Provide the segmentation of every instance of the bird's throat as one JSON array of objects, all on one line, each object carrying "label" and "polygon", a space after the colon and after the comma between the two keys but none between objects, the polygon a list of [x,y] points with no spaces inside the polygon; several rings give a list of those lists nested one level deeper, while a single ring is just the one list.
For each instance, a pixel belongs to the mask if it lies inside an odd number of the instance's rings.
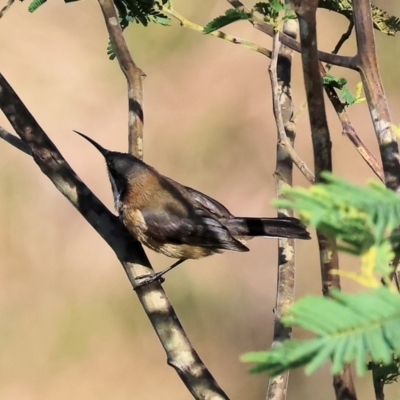
[{"label": "bird's throat", "polygon": [[112,175],[109,172],[109,178],[111,183],[114,200],[114,205],[115,209],[119,214],[120,208],[120,201],[121,193],[118,189],[117,185]]}]

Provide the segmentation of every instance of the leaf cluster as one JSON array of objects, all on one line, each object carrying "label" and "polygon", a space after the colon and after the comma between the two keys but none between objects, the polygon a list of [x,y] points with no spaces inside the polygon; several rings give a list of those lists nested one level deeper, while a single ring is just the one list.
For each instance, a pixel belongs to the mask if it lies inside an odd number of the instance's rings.
[{"label": "leaf cluster", "polygon": [[369,289],[358,293],[348,294],[335,290],[331,291],[329,297],[307,296],[299,300],[287,310],[281,322],[287,326],[297,326],[312,332],[315,336],[309,340],[286,340],[268,352],[250,353],[243,356],[243,361],[256,363],[251,371],[256,372],[267,371],[274,375],[295,367],[306,366],[306,373],[312,373],[324,362],[332,359],[332,373],[339,373],[346,363],[354,361],[357,373],[363,375],[370,368],[382,382],[389,383],[395,381],[399,374],[400,338],[398,334],[400,327],[400,296],[392,286],[390,279],[392,271],[389,265],[392,258],[399,251],[400,199],[398,195],[377,183],[370,183],[368,187],[360,187],[326,173],[322,175],[325,181],[308,189],[300,188],[289,188],[285,190],[285,197],[274,201],[275,206],[296,210],[304,221],[315,227],[324,234],[338,239],[340,249],[360,257],[361,263],[360,272],[356,274],[345,271],[340,272],[354,279]]},{"label": "leaf cluster", "polygon": [[387,287],[381,287],[368,292],[363,292],[355,294],[346,294],[336,290],[331,292],[332,298],[307,296],[299,300],[289,309],[288,313],[281,321],[286,325],[297,326],[311,331],[317,335],[309,340],[286,340],[280,345],[267,352],[248,353],[242,357],[242,361],[257,363],[250,371],[255,372],[267,371],[272,375],[278,375],[288,369],[306,365],[306,373],[311,374],[325,362],[332,359],[332,373],[338,374],[346,363],[354,361],[357,373],[362,376],[367,370],[367,356],[374,362],[383,365],[391,365],[390,373],[397,376],[393,364],[393,353],[400,355],[400,339],[398,334],[400,327],[400,296],[396,293],[391,292]]},{"label": "leaf cluster", "polygon": [[[374,28],[390,36],[395,35],[400,29],[400,19],[394,16],[389,15],[387,12],[372,4],[372,17]],[[353,11],[352,4],[351,0],[320,0],[318,6],[325,9],[336,12],[344,16],[350,21],[352,20],[353,16]]]},{"label": "leaf cluster", "polygon": [[344,105],[347,106],[363,102],[366,98],[361,97],[362,85],[361,81],[356,87],[356,91],[355,95],[352,94],[346,85],[347,85],[347,79],[340,77],[339,78],[329,74],[325,74],[323,77],[323,84],[339,90],[339,94],[340,98],[342,98],[345,103]]}]

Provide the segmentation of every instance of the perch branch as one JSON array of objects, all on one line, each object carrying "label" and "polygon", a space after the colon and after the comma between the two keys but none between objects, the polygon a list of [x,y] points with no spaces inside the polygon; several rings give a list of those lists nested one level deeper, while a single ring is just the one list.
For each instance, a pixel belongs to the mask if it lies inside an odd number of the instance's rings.
[{"label": "perch branch", "polygon": [[[157,284],[145,292],[137,291],[138,297],[149,316],[157,315],[159,319],[158,325],[153,325],[166,352],[168,364],[175,369],[188,389],[196,399],[212,398],[217,399],[227,399],[225,394],[202,362],[190,343],[172,307],[161,286]],[[98,0],[102,10],[112,45],[121,69],[127,79],[129,107],[129,152],[139,158],[143,158],[143,126],[144,122],[143,105],[143,79],[145,75],[141,69],[137,67],[131,56],[120,26],[114,5],[112,0]],[[132,265],[134,277],[139,276],[134,265]],[[148,268],[147,273],[152,272]]]},{"label": "perch branch", "polygon": [[[30,150],[31,155],[42,171],[110,246],[123,266],[134,289],[136,284],[135,277],[143,274],[151,267],[142,247],[131,237],[117,217],[110,212],[79,178],[21,101],[0,73],[0,107],[17,133]],[[195,399],[228,399],[225,394],[215,381],[193,348],[160,284],[156,282],[150,285],[140,288],[136,291],[143,306],[167,354],[169,364],[173,366]]]}]

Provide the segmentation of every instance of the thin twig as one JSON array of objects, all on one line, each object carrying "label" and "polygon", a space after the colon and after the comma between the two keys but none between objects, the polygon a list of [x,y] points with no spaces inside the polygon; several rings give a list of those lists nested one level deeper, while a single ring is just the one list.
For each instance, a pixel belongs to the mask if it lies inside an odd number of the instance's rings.
[{"label": "thin twig", "polygon": [[4,129],[4,128],[0,127],[0,138],[4,139],[7,142],[21,151],[29,155],[31,155],[31,153],[29,147],[18,137],[14,135],[13,135]]},{"label": "thin twig", "polygon": [[102,11],[113,48],[120,67],[126,78],[128,87],[128,98],[129,114],[128,123],[129,135],[128,139],[129,147],[129,153],[141,159],[143,158],[143,127],[144,123],[143,108],[143,80],[145,76],[143,72],[134,62],[131,56],[121,29],[113,2],[112,0],[98,0],[100,6]]},{"label": "thin twig", "polygon": [[[215,31],[208,33],[209,36],[213,36],[225,40],[234,44],[237,44],[262,54],[271,59],[271,51],[265,48],[254,43],[238,37],[231,35],[225,33],[221,31]],[[198,32],[204,33],[204,27],[193,22],[189,20],[184,17],[173,8],[169,1],[167,4],[163,6],[162,11],[168,14],[173,17],[179,21],[181,26]]]},{"label": "thin twig", "polygon": [[375,397],[376,400],[385,400],[384,389],[384,384],[385,386],[384,379],[378,373],[377,375],[377,370],[373,368],[372,372],[373,382]]},{"label": "thin twig", "polygon": [[[334,54],[318,51],[318,57],[321,61],[351,69],[357,69],[356,58],[355,56],[342,56]],[[284,33],[280,33],[279,40],[284,45],[301,54],[301,46],[299,42]],[[250,21],[255,28],[267,34],[268,36],[273,37],[274,35],[274,26],[263,21]],[[231,5],[234,8],[242,10],[249,12],[249,11],[240,0],[227,0]]]},{"label": "thin twig", "polygon": [[[281,145],[284,136],[289,141],[292,148],[295,136],[294,125],[291,121],[293,112],[293,105],[291,95],[291,84],[290,79],[291,75],[292,55],[293,51],[285,46],[280,46],[279,39],[279,34],[275,34],[273,41],[272,57],[269,70],[273,99],[273,107],[277,130],[277,156],[275,178],[277,197],[282,196],[283,188],[293,183],[293,164],[286,147]],[[287,307],[294,303],[295,295],[295,244],[293,239],[278,239],[278,267],[276,300],[274,322],[274,333],[272,347],[291,337],[292,329],[282,324],[281,319],[285,312]],[[287,372],[269,379],[266,400],[285,400],[287,395],[287,389],[289,377],[289,370]],[[284,23],[284,32],[296,36],[297,24],[293,19]],[[281,208],[277,210],[279,216],[293,217],[293,211]]]},{"label": "thin twig", "polygon": [[[338,53],[343,45],[350,37],[353,30],[354,25],[354,21],[352,20],[350,20],[348,28],[346,32],[342,34],[341,38],[340,38],[331,54],[338,54]],[[331,69],[332,65],[328,63],[328,64],[325,65],[325,69],[328,71]]]},{"label": "thin twig", "polygon": [[298,168],[309,182],[314,184],[315,180],[315,177],[313,173],[308,167],[304,161],[300,158],[292,146],[289,140],[285,134],[285,137],[282,137],[279,144],[284,147],[285,147],[287,152],[291,159]]}]

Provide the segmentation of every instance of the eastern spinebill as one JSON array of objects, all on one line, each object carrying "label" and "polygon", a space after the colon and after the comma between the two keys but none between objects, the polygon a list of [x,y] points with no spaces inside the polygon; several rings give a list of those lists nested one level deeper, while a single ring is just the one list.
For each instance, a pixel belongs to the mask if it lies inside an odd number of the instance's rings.
[{"label": "eastern spinebill", "polygon": [[295,218],[264,218],[236,217],[223,205],[209,196],[160,174],[156,169],[130,154],[111,151],[104,148],[84,134],[74,131],[92,144],[105,158],[114,197],[115,207],[122,222],[131,235],[142,244],[159,253],[179,260],[159,273],[137,277],[137,279],[145,279],[135,287],[143,286],[158,280],[167,272],[188,259],[198,259],[228,250],[243,252],[250,251],[245,245],[245,240],[257,236],[280,238],[310,239],[310,235],[300,221]]}]

